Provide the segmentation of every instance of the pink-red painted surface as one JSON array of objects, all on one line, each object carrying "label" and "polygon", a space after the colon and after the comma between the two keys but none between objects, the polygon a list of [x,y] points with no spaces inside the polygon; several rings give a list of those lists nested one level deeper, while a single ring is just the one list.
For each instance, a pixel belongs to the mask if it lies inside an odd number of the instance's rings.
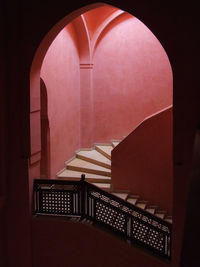
[{"label": "pink-red painted surface", "polygon": [[169,265],[158,258],[147,253],[135,247],[132,247],[124,241],[118,239],[110,233],[101,230],[93,226],[82,223],[77,223],[55,219],[45,218],[35,218],[32,220],[33,240],[33,267],[64,267],[62,266],[70,267],[103,267],[101,266],[109,267],[127,267],[132,266],[141,267],[152,266],[166,267]]},{"label": "pink-red painted surface", "polygon": [[119,9],[115,7],[106,5],[103,6],[95,9],[93,9],[89,11],[84,13],[84,15],[86,22],[88,26],[88,31],[91,38],[91,40],[96,31],[103,22],[110,16]]},{"label": "pink-red painted surface", "polygon": [[[81,147],[91,147],[94,142],[107,142],[114,138],[120,138],[129,133],[146,117],[171,104],[172,100],[172,74],[169,61],[164,50],[157,39],[143,23],[126,12],[112,21],[107,25],[101,23],[117,9],[109,7],[102,7],[88,12],[76,19],[60,32],[48,50],[42,66],[41,75],[47,88],[48,102],[48,113],[50,132],[50,165],[51,171],[50,176],[54,177],[57,172],[63,168],[63,163],[74,155],[75,150]],[[96,28],[101,35],[97,41],[96,50],[92,52],[91,43]],[[107,12],[101,14],[102,10],[107,8]],[[92,20],[93,16],[98,17],[97,21]]]},{"label": "pink-red painted surface", "polygon": [[64,167],[64,162],[69,158],[73,156],[75,150],[79,149],[80,143],[80,82],[79,59],[76,47],[70,34],[67,26],[58,35],[50,47],[44,59],[41,71],[41,76],[47,88],[48,102],[48,113],[50,133],[50,162],[51,170],[50,177],[55,177],[55,174]]},{"label": "pink-red painted surface", "polygon": [[96,49],[94,56],[94,78],[93,82],[94,100],[94,140],[98,142],[104,142],[114,138],[119,138],[130,133],[138,124],[148,116],[172,104],[172,73],[170,64],[167,56],[163,48],[159,42],[149,29],[141,22],[137,19],[127,14],[126,17],[122,16],[115,20],[109,25],[104,33],[102,38]]},{"label": "pink-red painted surface", "polygon": [[81,147],[90,148],[94,142],[93,137],[93,123],[94,125],[93,116],[93,88],[92,84],[93,72],[90,66],[90,64],[86,64],[82,66],[81,65],[80,74],[80,132],[80,145]]},{"label": "pink-red painted surface", "polygon": [[[41,75],[46,88],[48,101],[46,119],[48,119],[49,132],[50,150],[48,154],[50,158],[48,167],[41,160],[41,170],[48,169],[51,177],[55,177],[56,173],[64,167],[64,162],[73,156],[75,151],[81,147],[91,147],[94,142],[106,142],[114,138],[120,138],[130,132],[143,120],[148,116],[171,104],[172,100],[172,72],[167,56],[157,39],[140,21],[128,14],[121,15],[104,27],[99,25],[107,18],[105,14],[112,14],[115,9],[109,8],[107,13],[101,15],[100,11],[94,10],[82,17],[77,18],[59,33],[49,48],[42,64]],[[49,244],[48,255],[53,255],[54,248],[51,240],[43,240],[40,234],[34,238],[35,264],[43,264],[43,259],[41,253],[45,244]],[[120,189],[123,189],[124,183],[132,191],[132,182],[129,177],[120,184]],[[35,177],[40,163],[29,168],[31,177]],[[94,40],[90,40],[95,34],[96,28],[101,34],[95,47]],[[33,141],[32,150],[38,152],[40,144],[37,136],[37,142]],[[93,230],[85,233],[93,239],[97,237],[96,232]],[[59,226],[55,233],[60,236],[57,231],[65,231],[62,224],[56,222]],[[40,222],[38,222],[38,233],[44,233]],[[66,238],[70,239],[70,245],[74,237],[67,233]],[[56,259],[52,258],[48,262],[50,267]],[[113,179],[114,185],[119,183],[115,175]],[[48,143],[43,134],[42,144]],[[91,47],[92,41],[96,50],[92,52]],[[100,233],[100,244],[105,240]],[[98,23],[91,18],[98,16]],[[109,241],[111,248],[116,241]],[[113,167],[113,173],[119,169],[118,168]],[[130,262],[133,257],[130,250]],[[93,257],[89,264],[94,264]],[[136,252],[135,259],[140,258]],[[99,253],[95,249],[94,255]],[[63,247],[60,242],[59,249]],[[118,250],[123,245],[119,244]],[[132,141],[128,140],[129,146]],[[33,127],[33,137],[35,128]],[[145,195],[149,194],[145,190]],[[58,256],[59,251],[55,251]],[[70,233],[72,229],[70,224]]]},{"label": "pink-red painted surface", "polygon": [[156,205],[160,208],[165,210],[172,214],[172,199],[173,185],[172,150],[172,108],[168,108],[163,111],[156,114],[143,121],[139,126],[112,151],[112,178],[114,189],[128,190],[135,195],[139,195],[142,200],[148,200],[151,205]]},{"label": "pink-red painted surface", "polygon": [[[47,90],[53,91],[49,86],[61,88],[65,87],[64,92],[66,99],[68,92],[68,88],[62,85],[63,81],[56,75],[56,82],[52,83],[54,77],[48,69],[54,69],[55,73],[59,71],[65,73],[66,66],[62,68],[63,62],[59,62],[60,58],[56,56],[56,51],[61,51],[59,46],[62,41],[66,53],[76,54],[77,50],[71,51],[69,47],[74,43],[74,47],[78,47],[79,55],[79,59],[76,57],[82,65],[80,74],[65,76],[65,82],[68,83],[68,77],[71,81],[76,78],[77,83],[80,82],[80,132],[75,128],[67,132],[60,127],[60,122],[55,118],[56,114],[52,110],[62,106],[59,102],[60,94],[54,94],[52,99],[49,100],[50,124],[50,131],[56,131],[53,127],[57,127],[57,136],[60,130],[65,133],[66,143],[69,135],[73,132],[75,140],[80,137],[80,146],[87,147],[91,147],[94,142],[107,142],[114,138],[119,138],[130,133],[132,129],[146,117],[164,108],[172,103],[172,76],[171,67],[167,55],[157,39],[144,24],[137,19],[127,13],[118,17],[105,28],[102,26],[100,38],[96,47],[96,51],[91,51],[90,46],[90,41],[95,30],[101,28],[101,24],[107,15],[112,14],[116,9],[108,7],[107,13],[101,15],[100,10],[107,7],[102,7],[97,11],[95,9],[86,13],[83,18],[79,17],[72,23],[68,26],[71,30],[74,26],[78,35],[68,41],[67,37],[59,41],[54,41],[53,46],[55,48],[50,47],[49,51],[55,50],[51,55],[51,60],[45,61],[43,65],[47,67],[45,78],[47,86]],[[58,161],[63,159],[59,152],[60,150],[58,140],[51,137],[51,143],[55,142],[54,148],[51,149]],[[71,110],[78,110],[77,102],[71,101],[70,106]],[[96,14],[98,18],[98,27],[91,17]],[[73,151],[74,145],[70,140],[68,150]],[[66,159],[73,155],[69,152]],[[78,94],[78,91],[71,88],[72,91]],[[68,62],[69,66],[66,68],[71,69],[70,62]],[[74,121],[73,115],[70,120]],[[46,57],[50,57],[48,52]],[[93,52],[95,57],[91,57]],[[89,39],[88,32],[91,35]]]}]

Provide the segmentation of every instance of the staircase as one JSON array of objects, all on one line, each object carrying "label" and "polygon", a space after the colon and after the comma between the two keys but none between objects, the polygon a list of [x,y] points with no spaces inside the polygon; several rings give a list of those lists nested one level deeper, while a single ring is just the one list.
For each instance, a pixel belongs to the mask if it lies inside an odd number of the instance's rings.
[{"label": "staircase", "polygon": [[65,163],[65,168],[56,175],[57,179],[62,180],[66,180],[79,181],[82,174],[85,173],[86,181],[93,184],[106,191],[134,205],[147,212],[156,216],[169,223],[172,223],[172,217],[168,215],[166,211],[160,209],[156,206],[149,204],[148,201],[140,199],[139,195],[133,195],[126,191],[119,191],[114,190],[112,185],[111,178],[111,151],[119,144],[121,140],[113,140],[108,144],[95,144],[93,148],[89,149],[81,149],[77,151],[74,157]]}]

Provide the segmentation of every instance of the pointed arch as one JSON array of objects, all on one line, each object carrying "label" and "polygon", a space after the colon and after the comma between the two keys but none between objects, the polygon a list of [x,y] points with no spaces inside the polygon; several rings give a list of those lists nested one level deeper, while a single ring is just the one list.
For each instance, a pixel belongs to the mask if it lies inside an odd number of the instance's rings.
[{"label": "pointed arch", "polygon": [[98,41],[100,37],[104,31],[105,28],[115,19],[121,15],[125,13],[126,12],[122,10],[118,10],[116,11],[112,14],[105,20],[103,22],[98,28],[95,33],[93,37],[91,43],[92,51],[94,54],[94,51],[98,42]]},{"label": "pointed arch", "polygon": [[116,23],[119,23],[125,20],[131,18],[135,17],[124,11],[120,10],[118,10],[113,14],[100,26],[98,31],[93,42],[93,56],[98,45],[108,29],[108,28],[113,26],[114,28],[116,25]]}]

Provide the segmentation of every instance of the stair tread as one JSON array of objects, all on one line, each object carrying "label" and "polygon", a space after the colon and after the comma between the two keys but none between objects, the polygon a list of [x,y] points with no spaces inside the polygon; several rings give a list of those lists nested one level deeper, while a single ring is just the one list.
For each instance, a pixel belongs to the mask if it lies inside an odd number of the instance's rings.
[{"label": "stair tread", "polygon": [[137,201],[137,198],[133,198],[131,197],[127,199],[127,203],[128,202],[132,204],[135,205]]},{"label": "stair tread", "polygon": [[172,224],[173,223],[172,219],[167,219],[167,218],[164,220]]},{"label": "stair tread", "polygon": [[156,209],[154,208],[146,208],[145,210],[150,213],[153,214],[155,213]]},{"label": "stair tread", "polygon": [[136,204],[136,206],[140,208],[145,209],[147,204],[147,201],[138,201]]},{"label": "stair tread", "polygon": [[95,146],[102,150],[107,154],[110,156],[111,156],[111,151],[113,150],[113,146],[111,145],[97,145]]},{"label": "stair tread", "polygon": [[105,188],[110,189],[111,187],[111,185],[106,183],[91,183],[94,185],[100,188]]},{"label": "stair tread", "polygon": [[61,177],[72,178],[76,178],[80,180],[82,174],[85,174],[86,179],[88,178],[97,179],[99,180],[100,179],[104,180],[105,179],[109,181],[111,180],[111,178],[107,176],[99,175],[90,173],[75,171],[67,169],[64,170],[56,176],[59,178]]},{"label": "stair tread", "polygon": [[111,161],[103,155],[96,150],[94,149],[90,150],[81,150],[75,154],[87,157],[100,162],[106,163],[107,165],[111,165]]},{"label": "stair tread", "polygon": [[126,193],[115,192],[111,192],[112,194],[124,200],[126,200],[128,196],[128,194]]},{"label": "stair tread", "polygon": [[166,210],[159,210],[158,208],[157,213],[161,214],[165,214],[166,216],[167,212]]},{"label": "stair tread", "polygon": [[119,141],[115,140],[117,141],[114,140],[112,141],[111,141],[114,147],[115,147],[121,142]]},{"label": "stair tread", "polygon": [[110,169],[94,164],[81,159],[76,158],[72,159],[69,163],[68,161],[67,166],[73,166],[83,168],[87,168],[95,170],[105,171],[107,172],[111,172]]},{"label": "stair tread", "polygon": [[165,218],[165,214],[161,213],[155,213],[155,216],[160,217],[158,218],[164,219]]}]

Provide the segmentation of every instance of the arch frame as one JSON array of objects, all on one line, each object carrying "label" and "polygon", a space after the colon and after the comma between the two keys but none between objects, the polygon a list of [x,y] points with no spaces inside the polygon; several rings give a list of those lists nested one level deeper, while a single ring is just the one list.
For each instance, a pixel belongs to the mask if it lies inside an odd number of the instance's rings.
[{"label": "arch frame", "polygon": [[[30,87],[31,88],[30,93],[30,130],[31,140],[35,134],[33,126],[37,120],[39,123],[40,113],[39,89],[38,87],[40,74],[39,72],[41,67],[42,61],[46,53],[48,48],[53,40],[57,34],[63,27],[65,25],[75,18],[79,15],[94,8],[104,5],[104,3],[98,3],[96,4],[92,4],[81,8],[71,13],[64,18],[53,27],[40,44],[36,52],[31,66]],[[40,143],[38,142],[35,147],[31,141],[30,154],[30,161],[29,176],[32,177],[31,180],[32,182],[33,176],[30,166],[38,162],[39,162],[41,149],[40,148]],[[166,50],[167,44],[166,44],[163,46],[169,57],[170,58],[175,59],[173,53],[173,48],[169,46]],[[146,21],[140,18],[137,14],[137,9],[136,7],[134,14],[139,18],[147,25],[150,20],[146,14],[147,20]],[[161,28],[153,23],[151,25],[152,30],[155,26],[156,30]],[[164,33],[159,34],[162,38],[158,37],[159,40],[165,40]],[[142,14],[141,7],[138,8],[140,14]],[[156,31],[154,31],[156,36],[158,36]],[[118,8],[124,8],[122,6]],[[165,30],[167,31],[167,26]],[[179,252],[180,254],[180,247]],[[153,11],[153,6],[152,9]]]}]

